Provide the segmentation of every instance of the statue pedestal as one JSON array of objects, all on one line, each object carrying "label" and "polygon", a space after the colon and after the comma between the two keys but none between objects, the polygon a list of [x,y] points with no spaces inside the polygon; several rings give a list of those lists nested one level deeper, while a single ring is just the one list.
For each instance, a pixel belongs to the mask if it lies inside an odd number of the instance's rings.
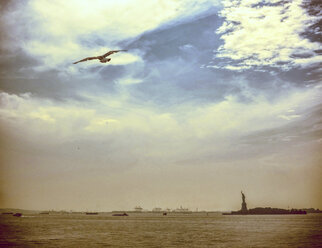
[{"label": "statue pedestal", "polygon": [[241,212],[243,213],[247,213],[247,206],[246,202],[244,202],[242,203]]}]

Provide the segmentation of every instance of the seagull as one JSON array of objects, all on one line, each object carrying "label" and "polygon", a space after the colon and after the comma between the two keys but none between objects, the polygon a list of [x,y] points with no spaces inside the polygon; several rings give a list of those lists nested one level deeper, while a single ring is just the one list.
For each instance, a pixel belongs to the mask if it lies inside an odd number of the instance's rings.
[{"label": "seagull", "polygon": [[122,51],[128,51],[126,50],[113,50],[108,52],[103,55],[94,57],[88,57],[73,63],[74,64],[76,64],[80,62],[85,62],[83,61],[98,59],[101,63],[105,63],[110,61],[112,59],[110,58],[105,58],[108,56],[115,53]]}]

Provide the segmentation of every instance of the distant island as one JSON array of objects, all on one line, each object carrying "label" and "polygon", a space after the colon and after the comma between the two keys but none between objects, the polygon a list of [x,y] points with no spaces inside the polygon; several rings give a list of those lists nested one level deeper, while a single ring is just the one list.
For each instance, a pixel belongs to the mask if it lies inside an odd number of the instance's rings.
[{"label": "distant island", "polygon": [[[251,209],[247,209],[247,205],[245,199],[246,198],[244,193],[241,190],[242,198],[242,202],[241,209],[238,211],[233,211],[229,213],[223,213],[223,215],[267,215],[294,214],[307,214],[307,212],[306,210],[296,209],[292,209],[290,210],[277,208],[265,207],[259,207]],[[316,213],[320,213],[321,212],[320,210],[316,210]],[[313,209],[309,209],[312,211],[310,211],[311,213],[315,210]]]},{"label": "distant island", "polygon": [[310,208],[304,208],[303,210],[307,212],[308,213],[322,213],[322,211],[318,209]]}]

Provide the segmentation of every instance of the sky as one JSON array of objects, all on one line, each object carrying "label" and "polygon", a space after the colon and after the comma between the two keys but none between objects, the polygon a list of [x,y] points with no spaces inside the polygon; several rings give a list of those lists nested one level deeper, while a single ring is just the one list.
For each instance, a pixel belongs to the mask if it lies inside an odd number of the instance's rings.
[{"label": "sky", "polygon": [[[206,0],[121,0],[117,1],[93,0],[48,1],[44,0],[0,1],[0,207],[7,207],[42,210],[108,211],[117,210],[132,210],[136,205],[148,210],[157,207],[174,209],[181,206],[194,210],[238,210],[241,206],[241,189],[245,194],[248,207],[310,208],[322,208],[322,89],[321,2],[314,0],[236,0],[232,1]],[[111,62],[103,64],[96,60],[73,64],[84,57],[100,55],[115,49],[129,50],[111,55]]]}]

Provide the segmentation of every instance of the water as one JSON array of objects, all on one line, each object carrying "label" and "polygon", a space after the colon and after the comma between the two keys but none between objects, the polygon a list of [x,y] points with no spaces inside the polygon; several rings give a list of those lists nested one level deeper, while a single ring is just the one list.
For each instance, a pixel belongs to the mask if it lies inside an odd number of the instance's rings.
[{"label": "water", "polygon": [[225,216],[218,214],[197,213],[199,214],[170,214],[166,216],[159,214],[131,214],[127,217],[113,217],[112,214],[96,215],[92,216],[76,214],[56,215],[28,215],[19,218],[11,216],[0,216],[0,247],[214,247],[218,248],[225,247],[254,247],[280,248],[289,247],[322,247],[322,215],[316,214],[301,215]]}]

